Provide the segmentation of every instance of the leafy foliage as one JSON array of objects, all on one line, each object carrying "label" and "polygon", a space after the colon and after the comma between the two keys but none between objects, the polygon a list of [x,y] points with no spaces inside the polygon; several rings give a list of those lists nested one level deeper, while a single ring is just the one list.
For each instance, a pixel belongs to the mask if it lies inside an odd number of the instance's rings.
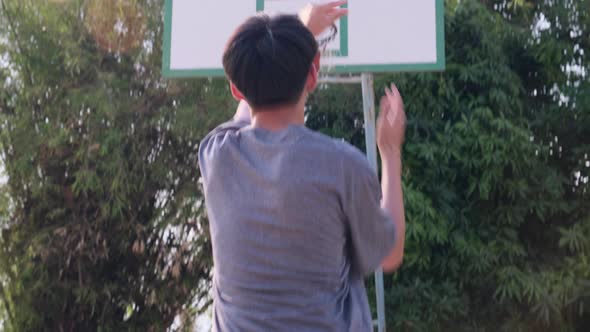
[{"label": "leafy foliage", "polygon": [[[2,212],[3,229],[0,245],[0,269],[2,273],[2,299],[8,310],[7,331],[112,331],[135,330],[162,331],[170,326],[177,315],[191,313],[198,309],[193,303],[205,304],[209,284],[211,255],[202,195],[198,186],[197,145],[209,124],[220,120],[207,114],[217,109],[229,109],[225,83],[215,81],[167,82],[160,78],[162,1],[136,2],[137,11],[115,11],[116,19],[124,26],[139,22],[146,28],[141,31],[141,40],[124,50],[104,48],[97,40],[93,16],[114,15],[108,11],[117,8],[118,1],[64,1],[2,1],[0,40],[3,62],[0,78],[5,87],[0,93],[0,139],[3,159],[9,178],[7,191],[15,206],[11,213]],[[124,42],[123,31],[104,36],[106,46]],[[216,97],[203,98],[204,93]]]},{"label": "leafy foliage", "polygon": [[[0,149],[10,182],[0,190],[0,275],[0,300],[6,313],[9,331],[164,330],[180,315],[188,330],[195,312],[206,306],[211,257],[195,150],[206,132],[228,117],[235,105],[223,80],[163,80],[160,76],[162,20],[162,0],[0,1]],[[590,217],[588,187],[590,168],[590,90],[588,55],[590,51],[590,2],[586,0],[556,1],[446,1],[446,72],[378,75],[377,88],[395,80],[405,99],[408,116],[407,142],[404,149],[404,189],[408,219],[405,263],[400,271],[385,278],[388,326],[397,331],[581,331],[590,324]],[[307,126],[365,148],[360,87],[324,86],[311,99],[307,112]],[[132,29],[111,29],[114,21]]]},{"label": "leafy foliage", "polygon": [[[541,3],[492,1],[483,5],[473,1],[446,1],[447,70],[443,73],[381,75],[376,84],[381,87],[394,80],[405,98],[408,117],[407,142],[404,149],[404,189],[408,220],[405,261],[401,271],[386,279],[386,301],[388,324],[397,331],[467,330],[546,331],[581,330],[589,321],[589,217],[588,174],[590,91],[587,76],[589,66],[583,55],[589,53],[588,1],[546,2]],[[309,115],[315,128],[357,141],[349,134],[359,132],[357,122],[362,113],[335,115],[325,106],[332,96],[348,94],[343,88],[335,87],[317,97],[312,110],[320,108],[321,112]],[[348,96],[341,100],[345,105],[350,100]],[[550,27],[539,31],[548,22]]]}]

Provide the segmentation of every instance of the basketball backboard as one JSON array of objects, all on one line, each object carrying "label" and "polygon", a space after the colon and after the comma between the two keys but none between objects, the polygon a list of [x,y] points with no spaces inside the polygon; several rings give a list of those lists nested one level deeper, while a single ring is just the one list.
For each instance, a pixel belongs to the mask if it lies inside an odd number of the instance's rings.
[{"label": "basketball backboard", "polygon": [[[329,56],[323,57],[322,64],[335,73],[346,73],[408,71],[439,71],[445,69],[444,36],[444,0],[349,0],[347,5],[351,14],[337,22],[338,34],[327,46]],[[282,13],[291,13],[295,14],[309,2],[321,3],[329,0],[312,1],[308,0],[166,0],[165,9],[165,19],[163,73],[165,77],[188,77],[223,76],[221,60],[224,46],[234,29],[248,17],[260,12],[271,14]]]}]

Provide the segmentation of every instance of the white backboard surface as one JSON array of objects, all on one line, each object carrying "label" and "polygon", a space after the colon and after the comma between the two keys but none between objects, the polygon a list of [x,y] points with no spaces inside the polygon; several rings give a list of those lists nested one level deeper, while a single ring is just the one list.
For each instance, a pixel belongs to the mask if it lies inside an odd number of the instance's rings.
[{"label": "white backboard surface", "polygon": [[[328,47],[331,55],[323,58],[322,64],[332,72],[341,73],[408,71],[435,71],[444,70],[445,65],[444,44],[444,0],[349,0],[347,6],[350,11],[349,16],[337,22],[338,35]],[[281,13],[295,13],[310,0],[166,0],[163,67],[163,74],[167,77],[189,77],[222,76],[222,55],[225,44],[237,26],[249,17],[260,11],[270,14]],[[329,0],[311,1],[320,4]]]}]

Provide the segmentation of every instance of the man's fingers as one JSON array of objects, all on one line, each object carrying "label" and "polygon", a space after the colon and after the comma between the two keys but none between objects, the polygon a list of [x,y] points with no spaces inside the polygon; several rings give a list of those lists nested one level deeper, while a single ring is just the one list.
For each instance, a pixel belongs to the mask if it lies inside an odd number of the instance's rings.
[{"label": "man's fingers", "polygon": [[395,98],[395,94],[390,88],[386,87],[385,89],[385,93],[387,97],[393,101]]},{"label": "man's fingers", "polygon": [[387,118],[390,125],[390,126],[394,126],[395,122],[397,118],[397,113],[399,112],[390,110],[387,114]]},{"label": "man's fingers", "polygon": [[393,82],[391,85],[391,90],[395,96],[400,96],[400,94],[397,87]]},{"label": "man's fingers", "polygon": [[399,120],[402,124],[404,126],[406,125],[407,119],[405,114],[403,100],[399,91],[397,87],[393,82],[391,85],[391,90],[390,90],[394,99],[396,103],[395,105],[396,121]]},{"label": "man's fingers", "polygon": [[337,7],[344,5],[348,2],[345,0],[341,0],[343,1],[333,1],[325,4],[320,7],[330,8]]},{"label": "man's fingers", "polygon": [[380,104],[380,109],[382,113],[384,113],[390,108],[389,105],[389,101],[387,97],[383,96],[381,99]]},{"label": "man's fingers", "polygon": [[391,86],[390,88],[386,88],[386,95],[392,100],[392,104],[395,100],[395,103],[403,106],[403,101],[399,92],[395,84],[391,84]]},{"label": "man's fingers", "polygon": [[393,126],[396,120],[397,116],[397,112],[393,109],[392,109],[390,101],[388,97],[384,95],[381,99],[380,106],[381,113],[380,114],[380,118],[386,118],[390,126]]}]

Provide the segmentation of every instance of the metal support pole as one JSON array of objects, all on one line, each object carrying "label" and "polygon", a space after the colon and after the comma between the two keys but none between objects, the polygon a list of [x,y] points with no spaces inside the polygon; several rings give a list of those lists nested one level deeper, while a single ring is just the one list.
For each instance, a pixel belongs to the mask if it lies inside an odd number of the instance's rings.
[{"label": "metal support pole", "polygon": [[[368,73],[364,73],[361,75],[362,83],[362,87],[365,127],[366,145],[367,157],[372,168],[378,173],[376,138],[376,120],[375,103],[374,80],[373,74]],[[381,268],[375,272],[376,304],[377,302],[377,322],[378,332],[385,332],[385,315],[384,292],[383,272]]]}]

